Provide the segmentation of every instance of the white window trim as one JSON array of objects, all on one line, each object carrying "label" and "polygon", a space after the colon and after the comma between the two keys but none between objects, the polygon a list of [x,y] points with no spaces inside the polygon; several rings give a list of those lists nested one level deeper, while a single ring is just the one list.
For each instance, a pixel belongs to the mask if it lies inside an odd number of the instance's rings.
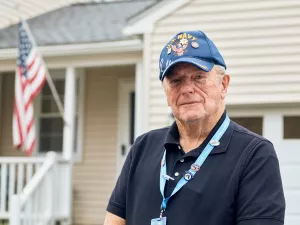
[{"label": "white window trim", "polygon": [[85,113],[84,115],[85,109],[85,100],[84,102],[85,96],[85,88],[86,76],[85,71],[82,67],[82,69],[76,69],[76,76],[78,77],[79,87],[79,93],[78,98],[79,96],[78,102],[79,106],[78,110],[77,133],[77,150],[75,155],[74,153],[73,160],[75,162],[81,162],[82,160],[83,145],[84,127],[84,123]]},{"label": "white window trim", "polygon": [[[76,153],[73,154],[73,162],[77,163],[82,161],[83,142],[84,126],[84,104],[85,82],[85,73],[84,69],[76,69],[76,76],[78,79],[79,84],[78,107],[77,135],[77,139],[75,136],[77,142],[76,145],[77,146]],[[40,125],[40,121],[39,119],[41,115],[41,96],[40,93],[36,99],[34,111],[35,109],[35,120],[36,130],[38,131],[39,129]],[[62,73],[55,74],[51,74],[52,79],[66,79],[66,69],[64,69]],[[33,152],[33,155],[38,156],[45,156],[46,154],[47,153],[42,153],[38,151],[39,147],[39,132],[38,132],[37,133],[37,144],[35,152]],[[63,158],[61,153],[60,152],[59,157],[59,158]]]},{"label": "white window trim", "polygon": [[[2,105],[2,101],[4,93],[3,86],[3,77],[4,75],[0,73],[0,118],[2,118],[2,110],[3,112]],[[2,119],[0,119],[0,128],[2,127]],[[0,137],[2,136],[2,129],[0,129]]]},{"label": "white window trim", "polygon": [[[263,116],[263,136],[270,140],[277,148],[281,148],[280,147],[282,143],[300,143],[299,139],[284,139],[284,116],[299,116],[300,112],[300,106],[293,104],[285,105],[287,104],[277,105],[271,105],[259,106],[257,105],[249,107],[242,107],[244,106],[238,107],[226,107],[227,112],[230,117],[250,117]],[[278,129],[278,132],[275,137],[270,130],[268,123],[270,123],[270,119],[274,119],[278,121],[280,119],[280,125],[275,125],[274,129]]]},{"label": "white window trim", "polygon": [[299,117],[299,112],[298,114],[291,112],[289,113],[282,114],[281,118],[282,120],[282,140],[285,141],[291,141],[291,142],[295,141],[300,143],[300,139],[298,138],[284,138],[285,132],[284,134],[285,129],[284,124],[284,119],[285,115],[287,117]]}]

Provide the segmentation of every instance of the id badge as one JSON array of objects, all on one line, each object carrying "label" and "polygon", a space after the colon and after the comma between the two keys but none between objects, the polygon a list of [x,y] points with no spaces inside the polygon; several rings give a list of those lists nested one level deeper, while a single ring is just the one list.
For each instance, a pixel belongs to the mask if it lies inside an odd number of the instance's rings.
[{"label": "id badge", "polygon": [[151,220],[151,225],[166,225],[166,217],[162,217],[162,221],[160,218],[156,218]]}]

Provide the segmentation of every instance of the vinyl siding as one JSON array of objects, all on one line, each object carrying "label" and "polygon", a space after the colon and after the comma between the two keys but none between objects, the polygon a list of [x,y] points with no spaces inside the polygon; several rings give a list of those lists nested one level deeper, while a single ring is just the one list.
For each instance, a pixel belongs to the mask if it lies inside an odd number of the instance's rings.
[{"label": "vinyl siding", "polygon": [[227,105],[278,103],[300,102],[300,66],[299,62],[300,54],[300,41],[299,37],[300,31],[300,1],[292,1],[273,0],[275,1],[217,0],[206,1],[200,0],[194,0],[157,22],[151,37],[151,53],[149,86],[149,129],[154,129],[168,124],[166,101],[158,76],[158,61],[160,52],[171,36],[181,31],[199,29],[204,31],[215,43],[220,50],[224,58],[231,76],[231,81],[226,101]]},{"label": "vinyl siding", "polygon": [[282,119],[285,114],[299,115],[300,89],[300,66],[299,62],[300,56],[300,1],[289,0],[285,1],[280,0],[264,1],[256,0],[252,1],[242,0],[191,0],[181,8],[166,16],[156,23],[148,44],[150,48],[150,63],[148,107],[148,130],[154,129],[168,125],[170,121],[166,99],[158,77],[158,63],[161,50],[173,35],[179,32],[198,29],[204,31],[215,43],[221,52],[226,62],[231,79],[226,102],[229,115],[233,109],[238,109],[236,116],[249,115],[254,110],[256,114],[263,117],[263,134],[274,143],[279,160],[286,200],[286,225],[300,225],[300,177],[294,171],[300,171],[299,151],[300,140],[284,140],[282,134]]},{"label": "vinyl siding", "polygon": [[[118,82],[119,78],[134,78],[135,72],[135,66],[116,66],[112,67],[107,67],[86,69],[84,108],[84,127],[82,157],[81,162],[75,163],[73,173],[73,225],[91,225],[96,224],[98,225],[103,223],[109,197],[112,191],[116,181],[116,163],[118,120]],[[14,76],[12,72],[8,74],[1,74],[3,77],[3,83],[1,97],[2,98],[1,119],[0,156],[25,156],[25,154],[13,149],[11,132],[12,122]]]},{"label": "vinyl siding", "polygon": [[259,117],[263,118],[262,128],[263,126],[263,135],[273,143],[279,160],[286,202],[286,212],[285,225],[296,225],[300,224],[300,175],[294,171],[300,171],[300,139],[284,139],[284,116],[300,116],[300,108],[299,104],[280,105],[276,105],[270,105],[260,106],[262,105],[240,107],[232,106],[227,107],[227,112],[230,117]]},{"label": "vinyl siding", "polygon": [[25,156],[27,155],[22,152],[18,151],[13,148],[12,139],[12,119],[13,113],[14,91],[14,74],[12,73],[4,73],[6,74],[2,74],[3,78],[2,83],[2,93],[0,93],[1,100],[2,102],[1,111],[0,116],[1,114],[0,141],[0,157],[3,156],[3,157],[8,156]]},{"label": "vinyl siding", "polygon": [[75,164],[73,176],[73,223],[77,225],[82,225],[103,224],[105,213],[109,197],[116,181],[116,161],[118,121],[118,79],[121,77],[134,77],[135,71],[135,66],[121,66],[119,67],[111,67],[87,69],[86,76],[85,99],[85,109],[83,146],[82,163]]}]

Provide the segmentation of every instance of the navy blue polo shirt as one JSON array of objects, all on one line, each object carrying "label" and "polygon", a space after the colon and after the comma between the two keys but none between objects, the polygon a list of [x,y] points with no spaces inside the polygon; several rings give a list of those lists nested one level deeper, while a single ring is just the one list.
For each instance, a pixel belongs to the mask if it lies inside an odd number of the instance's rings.
[{"label": "navy blue polo shirt", "polygon": [[[278,160],[272,143],[260,136],[231,121],[229,127],[220,140],[220,145],[215,147],[193,179],[180,189],[169,201],[164,216],[167,216],[167,225],[197,225],[201,224],[212,225],[284,225],[285,202]],[[167,174],[175,179],[166,182],[165,195],[169,196],[184,173],[195,161],[225,119],[225,112],[204,142],[197,148],[187,153],[183,151],[179,143],[179,135],[176,123],[169,127],[151,131],[137,138],[130,151],[107,206],[107,211],[125,219],[127,225],[150,225],[151,219],[159,217],[162,200],[159,186],[161,162],[165,148],[166,150]]]}]

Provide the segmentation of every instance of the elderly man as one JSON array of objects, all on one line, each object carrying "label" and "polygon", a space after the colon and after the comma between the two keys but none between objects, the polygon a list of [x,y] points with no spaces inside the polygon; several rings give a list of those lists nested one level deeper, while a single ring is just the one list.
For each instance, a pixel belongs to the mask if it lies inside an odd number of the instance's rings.
[{"label": "elderly man", "polygon": [[230,77],[226,72],[226,65],[219,51],[212,41],[202,31],[192,31],[188,32],[180,32],[171,39],[162,50],[160,58],[160,79],[164,88],[168,104],[171,108],[176,121],[169,127],[151,131],[137,138],[128,156],[108,204],[105,225],[166,225],[265,225],[284,225],[285,203],[278,160],[272,143],[259,135],[253,133],[230,120],[226,113],[224,100],[229,86]]}]

